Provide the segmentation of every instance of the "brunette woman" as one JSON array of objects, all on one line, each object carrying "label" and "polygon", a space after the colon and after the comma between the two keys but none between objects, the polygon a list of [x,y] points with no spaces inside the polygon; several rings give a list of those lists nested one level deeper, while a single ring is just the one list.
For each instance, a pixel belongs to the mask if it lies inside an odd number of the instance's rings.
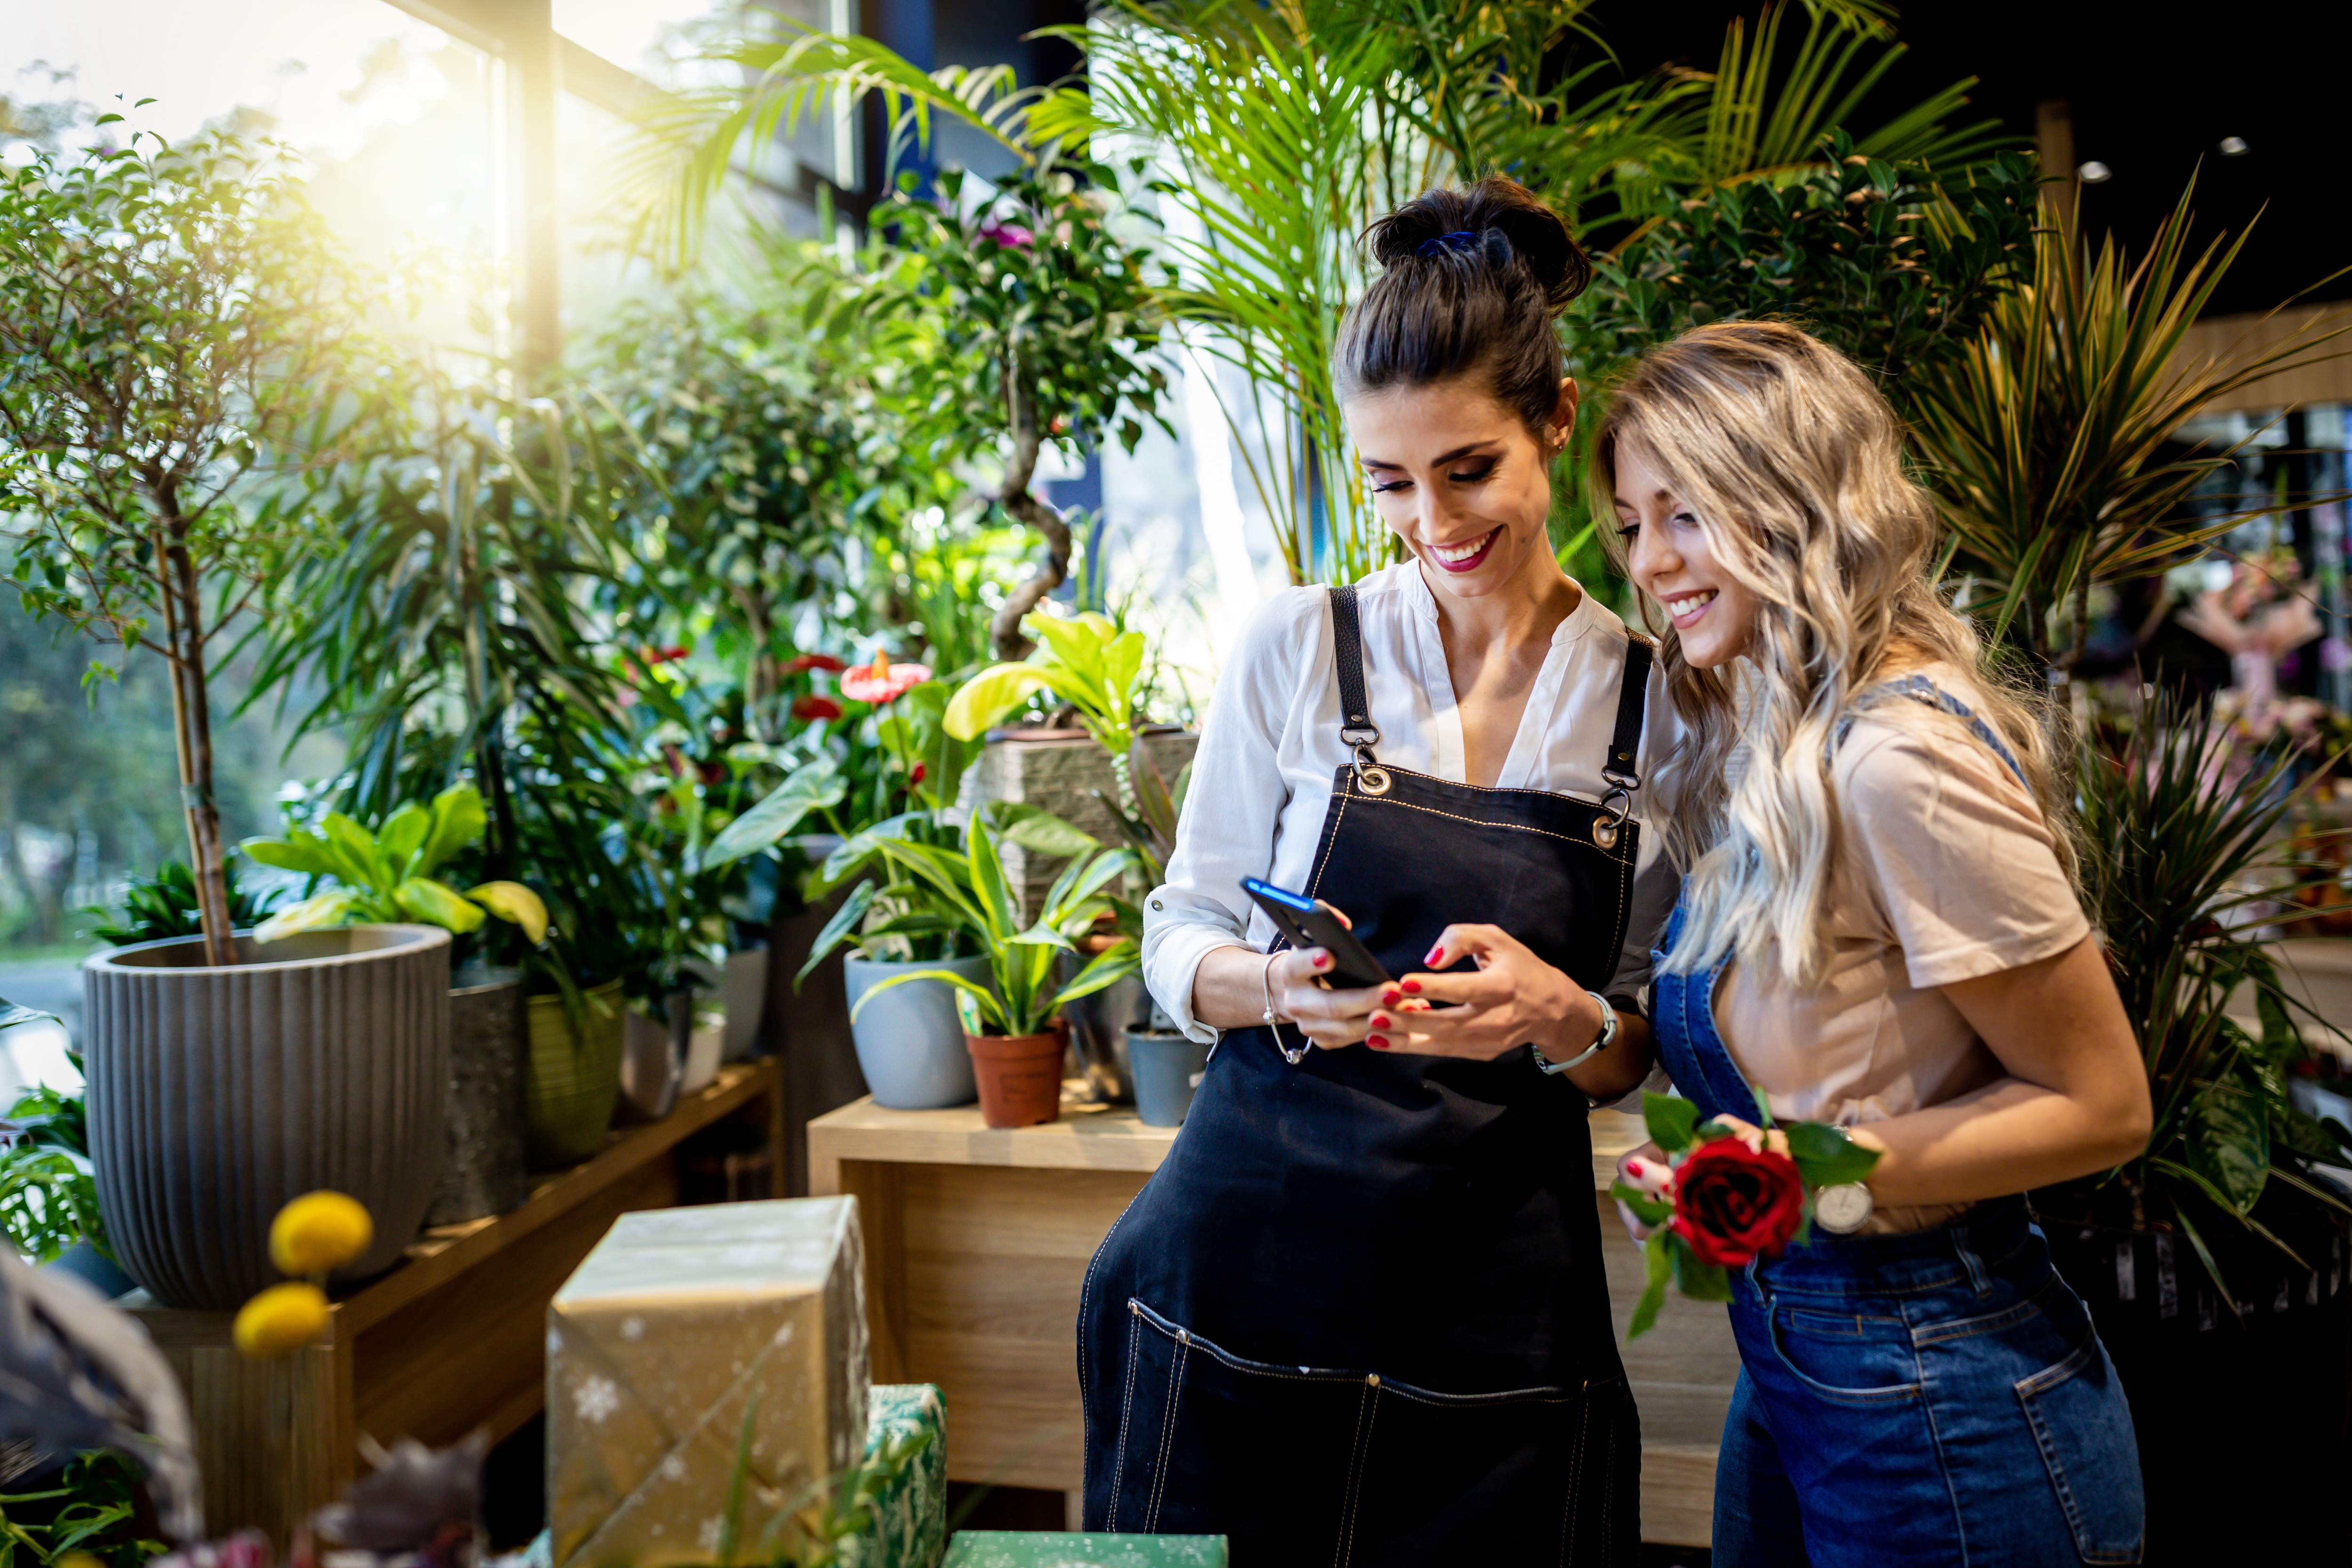
[{"label": "brunette woman", "polygon": [[[1148,895],[1144,967],[1155,997],[1193,1038],[1218,1044],[1171,1154],[1104,1242],[1086,1279],[1079,1326],[1089,1529],[1226,1534],[1236,1563],[1631,1563],[1638,1548],[1638,1433],[1612,1331],[1590,1172],[1587,1107],[1641,1082],[1652,1062],[1647,1027],[1631,998],[1675,884],[1648,840],[1641,802],[1651,650],[1560,570],[1547,538],[1553,469],[1577,414],[1551,323],[1588,271],[1560,221],[1510,181],[1491,178],[1466,191],[1433,191],[1374,226],[1369,245],[1384,269],[1344,325],[1334,364],[1365,483],[1403,559],[1349,589],[1292,589],[1264,608],[1227,663],[1206,721],[1167,883]],[[1394,980],[1387,988],[1328,989],[1328,953],[1285,949],[1239,886],[1249,876],[1331,902]]]},{"label": "brunette woman", "polygon": [[1622,524],[1633,580],[1667,615],[1661,658],[1685,742],[1664,777],[1670,845],[1689,873],[1657,961],[1652,1004],[1661,1054],[1679,1091],[1749,1138],[1758,1089],[1776,1118],[1838,1122],[1881,1157],[1866,1182],[1821,1194],[1812,1241],[1734,1276],[1730,1314],[1743,1362],[1718,1463],[1713,1552],[1717,1568],[2118,1563],[2138,1561],[2143,1495],[2126,1397],[2081,1302],[2055,1274],[2021,1193],[2127,1160],[2149,1134],[2150,1100],[2131,1031],[2077,899],[2064,813],[2034,701],[1982,675],[1974,629],[1942,600],[1930,566],[1937,532],[1929,502],[1904,472],[1897,422],[1871,380],[1832,350],[1790,326],[1739,321],[1693,331],[1639,363],[1611,404],[1595,468]]}]

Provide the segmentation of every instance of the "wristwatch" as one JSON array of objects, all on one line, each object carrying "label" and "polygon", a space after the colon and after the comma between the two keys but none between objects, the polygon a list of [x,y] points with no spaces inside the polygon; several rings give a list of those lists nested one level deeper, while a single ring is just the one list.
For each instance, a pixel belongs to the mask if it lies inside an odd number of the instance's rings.
[{"label": "wristwatch", "polygon": [[1819,1228],[1835,1235],[1851,1235],[1862,1229],[1874,1213],[1874,1204],[1872,1193],[1866,1184],[1858,1181],[1823,1187],[1815,1194],[1813,1222]]},{"label": "wristwatch", "polygon": [[1581,1065],[1606,1048],[1616,1038],[1620,1025],[1616,1009],[1607,997],[1588,990],[1587,994],[1599,1005],[1603,1021],[1600,1034],[1593,1043],[1570,1059],[1557,1063],[1549,1061],[1536,1044],[1530,1040],[1528,1047],[1533,1064],[1545,1075],[1555,1075]]}]

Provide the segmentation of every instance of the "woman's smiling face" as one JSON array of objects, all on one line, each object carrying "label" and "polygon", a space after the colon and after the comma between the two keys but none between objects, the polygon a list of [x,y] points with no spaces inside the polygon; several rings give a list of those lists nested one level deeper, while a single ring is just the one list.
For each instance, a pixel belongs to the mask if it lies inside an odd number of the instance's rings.
[{"label": "woman's smiling face", "polygon": [[1614,455],[1614,502],[1626,545],[1629,574],[1636,586],[1662,605],[1676,632],[1684,658],[1693,668],[1712,668],[1742,655],[1753,640],[1759,600],[1721,566],[1696,514],[1639,449],[1621,443]]},{"label": "woman's smiling face", "polygon": [[1538,548],[1549,558],[1546,524],[1550,507],[1549,467],[1573,424],[1577,398],[1572,382],[1563,382],[1550,438],[1539,441],[1521,418],[1471,376],[1412,386],[1389,387],[1349,399],[1344,412],[1374,505],[1383,522],[1422,563],[1433,588],[1466,598],[1490,594],[1525,570]]}]

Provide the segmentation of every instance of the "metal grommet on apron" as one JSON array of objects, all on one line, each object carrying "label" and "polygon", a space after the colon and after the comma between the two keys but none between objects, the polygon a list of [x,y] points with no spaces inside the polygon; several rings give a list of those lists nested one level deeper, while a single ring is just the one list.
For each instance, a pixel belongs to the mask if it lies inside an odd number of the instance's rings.
[{"label": "metal grommet on apron", "polygon": [[[1089,1528],[1227,1534],[1237,1563],[1453,1561],[1630,1563],[1638,1552],[1638,1435],[1608,1311],[1583,1094],[1515,1051],[1487,1062],[1307,1046],[1258,1027],[1227,1032],[1170,1154],[1099,1248],[1083,1288],[1079,1329]],[[1630,638],[1600,802],[1542,790],[1481,788],[1381,763],[1368,692],[1356,590],[1328,595],[1345,763],[1338,767],[1307,891],[1334,903],[1391,975],[1413,972],[1448,923],[1496,923],[1588,988],[1609,984],[1625,938],[1641,826],[1631,816],[1652,650]]]}]

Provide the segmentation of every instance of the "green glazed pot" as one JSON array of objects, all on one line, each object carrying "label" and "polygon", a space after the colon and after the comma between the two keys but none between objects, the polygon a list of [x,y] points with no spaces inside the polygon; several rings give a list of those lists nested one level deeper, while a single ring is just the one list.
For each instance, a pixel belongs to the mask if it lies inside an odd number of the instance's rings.
[{"label": "green glazed pot", "polygon": [[526,1079],[527,1161],[533,1171],[579,1163],[600,1152],[613,1116],[618,1093],[625,1015],[618,979],[583,992],[585,1014],[576,1037],[561,994],[533,995],[528,1001],[529,1060]]}]

